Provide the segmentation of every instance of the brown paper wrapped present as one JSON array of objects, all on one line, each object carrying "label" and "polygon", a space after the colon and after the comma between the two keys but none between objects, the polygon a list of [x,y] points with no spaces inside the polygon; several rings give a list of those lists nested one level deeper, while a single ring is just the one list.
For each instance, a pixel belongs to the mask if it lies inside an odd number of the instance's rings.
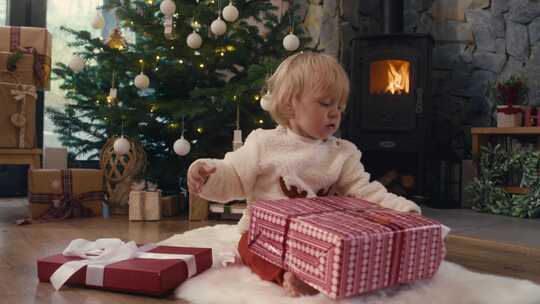
[{"label": "brown paper wrapped present", "polygon": [[71,169],[67,170],[45,169],[29,170],[28,177],[29,200],[30,214],[32,218],[47,219],[61,219],[76,216],[90,216],[101,215],[103,198],[103,174],[101,170],[89,169]]},{"label": "brown paper wrapped present", "polygon": [[33,75],[35,85],[40,89],[48,90],[50,86],[51,60],[52,46],[52,36],[45,28],[31,27],[15,27],[17,26],[7,27],[0,27],[0,51],[12,52],[17,50],[30,55],[34,57]]},{"label": "brown paper wrapped present", "polygon": [[22,85],[0,82],[0,148],[23,148],[28,149],[35,148],[36,144],[36,129],[35,122],[36,100],[37,97],[34,85]]},{"label": "brown paper wrapped present", "polygon": [[170,217],[178,215],[179,213],[178,197],[176,195],[172,195],[170,196],[165,196],[161,197],[160,201],[162,214],[163,217]]},{"label": "brown paper wrapped present", "polygon": [[192,221],[207,220],[208,218],[208,214],[209,202],[206,200],[190,192],[189,197],[189,220]]},{"label": "brown paper wrapped present", "polygon": [[131,191],[129,198],[129,221],[157,221],[161,219],[161,205],[160,201],[161,193],[160,191]]},{"label": "brown paper wrapped present", "polygon": [[14,83],[18,83],[30,85],[35,85],[34,78],[34,73],[33,69],[34,61],[34,57],[29,54],[23,54],[21,58],[17,60],[15,65],[11,66],[9,63],[9,58],[15,54],[11,52],[0,51],[0,82]]}]

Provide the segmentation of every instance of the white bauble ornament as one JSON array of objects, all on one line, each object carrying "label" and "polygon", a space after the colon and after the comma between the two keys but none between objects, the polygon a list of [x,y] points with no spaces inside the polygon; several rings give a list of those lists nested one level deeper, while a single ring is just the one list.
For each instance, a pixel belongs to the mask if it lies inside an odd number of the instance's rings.
[{"label": "white bauble ornament", "polygon": [[81,57],[77,55],[73,55],[68,64],[69,67],[73,72],[77,73],[81,72],[84,68],[85,62],[84,64],[84,60]]},{"label": "white bauble ornament", "polygon": [[270,111],[271,110],[273,101],[272,100],[272,96],[268,93],[261,98],[260,104],[262,109],[266,111]]},{"label": "white bauble ornament", "polygon": [[104,27],[105,23],[105,21],[102,15],[98,13],[94,18],[91,23],[92,28],[97,29],[101,29]]},{"label": "white bauble ornament", "polygon": [[124,155],[128,153],[131,147],[131,145],[130,143],[125,137],[121,136],[121,137],[115,140],[113,146],[114,152],[118,155]]},{"label": "white bauble ornament", "polygon": [[211,28],[211,32],[217,36],[223,35],[226,32],[227,28],[226,23],[220,18],[222,17],[219,17],[213,21],[210,26]]},{"label": "white bauble ornament", "polygon": [[300,41],[298,37],[293,33],[292,32],[283,38],[283,45],[286,50],[290,51],[294,51],[298,49],[300,45]]},{"label": "white bauble ornament", "polygon": [[229,4],[223,9],[222,14],[224,19],[229,22],[233,22],[236,21],[239,15],[239,11],[238,10],[232,3],[233,2],[229,2]]},{"label": "white bauble ornament", "polygon": [[163,0],[160,5],[160,11],[166,16],[173,16],[176,10],[176,6],[174,2],[171,0]]},{"label": "white bauble ornament", "polygon": [[135,86],[139,89],[141,90],[145,89],[149,87],[150,81],[149,77],[147,76],[142,72],[140,74],[135,77],[134,82]]},{"label": "white bauble ornament", "polygon": [[191,48],[194,49],[198,49],[202,44],[202,39],[200,35],[196,32],[194,31],[190,34],[189,34],[186,40],[187,45]]},{"label": "white bauble ornament", "polygon": [[183,156],[187,155],[190,151],[190,144],[182,135],[180,139],[176,140],[173,146],[173,148],[176,154],[180,155],[178,156]]}]

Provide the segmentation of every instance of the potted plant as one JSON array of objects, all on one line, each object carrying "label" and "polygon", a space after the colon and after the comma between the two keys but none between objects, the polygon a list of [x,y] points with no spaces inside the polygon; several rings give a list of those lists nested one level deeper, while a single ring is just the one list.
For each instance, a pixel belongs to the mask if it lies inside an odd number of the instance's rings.
[{"label": "potted plant", "polygon": [[527,96],[529,89],[524,78],[513,74],[510,78],[502,82],[497,82],[492,88],[492,96],[494,99],[497,106],[496,112],[497,116],[497,127],[517,127],[522,125],[523,115],[523,110],[520,105],[527,105]]}]

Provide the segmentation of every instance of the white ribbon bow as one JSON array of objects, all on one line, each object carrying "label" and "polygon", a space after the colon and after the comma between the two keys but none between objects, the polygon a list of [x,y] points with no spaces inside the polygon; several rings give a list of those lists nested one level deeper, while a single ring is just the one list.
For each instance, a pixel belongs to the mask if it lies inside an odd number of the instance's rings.
[{"label": "white ribbon bow", "polygon": [[37,99],[37,95],[35,86],[31,85],[22,85],[21,84],[20,89],[13,89],[12,88],[11,93],[16,100],[20,101],[27,97],[25,95],[29,95]]},{"label": "white ribbon bow", "polygon": [[[20,102],[20,110],[19,114],[24,116],[26,104],[26,96],[29,95],[37,99],[37,95],[35,86],[31,85],[18,85],[17,88],[19,89],[12,89],[11,92],[15,100]],[[19,129],[19,148],[25,148],[25,125],[23,124]]]},{"label": "white ribbon bow", "polygon": [[134,258],[159,259],[177,259],[185,261],[187,266],[189,278],[197,273],[196,261],[194,255],[186,254],[173,254],[151,253],[145,252],[157,247],[153,244],[149,244],[138,248],[136,244],[132,241],[126,243],[119,239],[109,238],[95,240],[94,242],[82,239],[73,240],[64,251],[62,255],[80,257],[84,259],[65,263],[54,272],[50,280],[56,290],[58,290],[80,269],[87,266],[86,275],[86,285],[103,287],[104,270],[107,265]]}]

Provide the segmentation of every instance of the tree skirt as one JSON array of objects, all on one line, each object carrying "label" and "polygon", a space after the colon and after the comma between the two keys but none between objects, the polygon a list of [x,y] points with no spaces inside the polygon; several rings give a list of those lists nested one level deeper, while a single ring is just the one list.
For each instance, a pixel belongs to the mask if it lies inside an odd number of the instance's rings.
[{"label": "tree skirt", "polygon": [[432,279],[419,281],[412,284],[393,288],[339,301],[334,301],[321,294],[296,298],[291,298],[286,295],[281,287],[269,282],[262,281],[245,266],[237,265],[223,267],[222,263],[229,253],[236,252],[236,245],[240,237],[235,225],[219,225],[211,227],[205,227],[174,236],[161,242],[160,245],[179,246],[211,247],[213,251],[214,264],[212,268],[195,277],[191,278],[176,289],[175,296],[195,304],[217,303],[298,304],[354,303],[361,304],[429,304],[433,303],[442,304],[477,304],[481,303],[498,304],[518,303],[523,304],[540,304],[540,286],[529,281],[472,272],[458,265],[448,262],[443,262],[440,269]]}]

